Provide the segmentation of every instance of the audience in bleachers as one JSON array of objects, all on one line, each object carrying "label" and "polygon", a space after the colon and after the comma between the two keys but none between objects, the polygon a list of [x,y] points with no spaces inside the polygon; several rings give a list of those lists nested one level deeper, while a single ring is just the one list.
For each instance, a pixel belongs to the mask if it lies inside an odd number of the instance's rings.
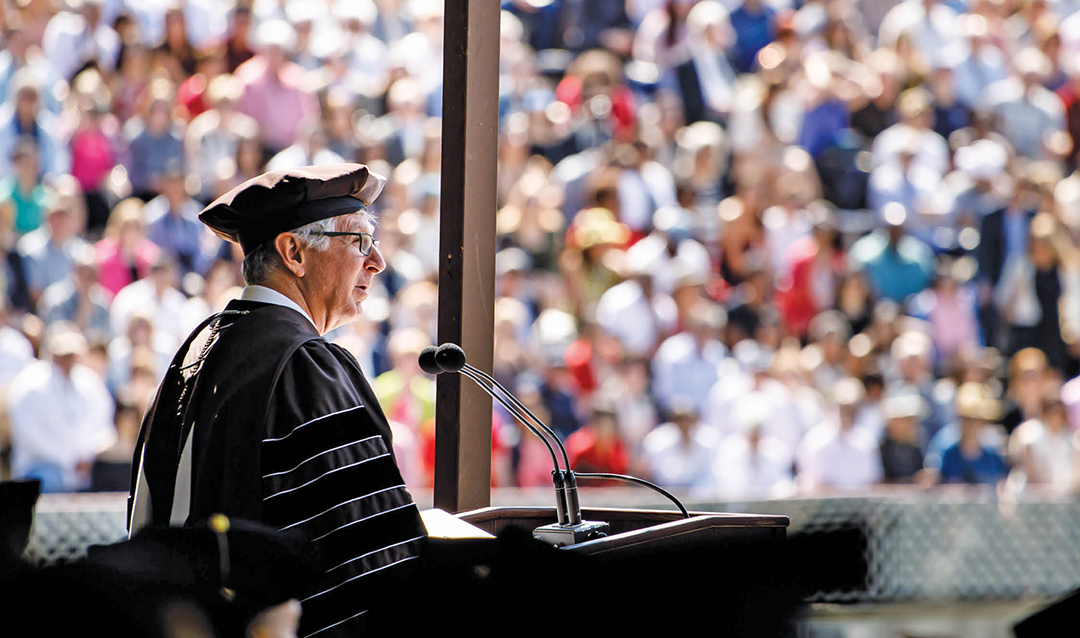
[{"label": "audience in bleachers", "polygon": [[[701,497],[734,498],[881,489],[896,484],[974,483],[1066,492],[1080,488],[1080,175],[1077,171],[1079,14],[1075,2],[876,0],[502,0],[499,110],[495,376],[560,432],[580,470],[628,472]],[[377,279],[361,322],[326,335],[354,352],[392,420],[410,486],[432,483],[434,383],[416,369],[415,353],[436,340],[443,5],[436,0],[224,0],[220,3],[107,0],[0,3],[0,445],[6,476],[38,476],[49,490],[123,489],[123,464],[142,412],[175,347],[193,327],[240,291],[239,251],[216,238],[195,216],[207,201],[269,168],[342,161],[364,162],[390,180],[376,207],[387,270]],[[493,484],[530,487],[550,482],[547,451],[496,405]]]}]

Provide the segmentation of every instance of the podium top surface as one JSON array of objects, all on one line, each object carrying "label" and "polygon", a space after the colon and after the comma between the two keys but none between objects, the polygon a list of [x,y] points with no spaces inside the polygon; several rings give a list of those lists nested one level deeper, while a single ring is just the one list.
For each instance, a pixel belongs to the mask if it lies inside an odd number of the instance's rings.
[{"label": "podium top surface", "polygon": [[[655,548],[659,546],[707,545],[723,540],[732,541],[750,539],[783,538],[790,523],[788,516],[738,513],[691,512],[691,518],[684,518],[678,511],[601,508],[587,508],[582,510],[583,519],[610,523],[611,535],[604,538],[566,546],[566,548],[589,554],[632,551],[638,548]],[[510,526],[531,529],[556,522],[554,507],[490,507],[459,514],[458,517],[492,534],[497,534]]]},{"label": "podium top surface", "polygon": [[[692,518],[686,519],[677,510],[662,510],[615,508],[582,508],[582,514],[586,519],[607,521],[613,525],[627,528],[626,530],[676,521],[694,520],[703,518],[720,519],[715,523],[729,526],[786,528],[791,524],[788,516],[746,513],[708,512],[690,512]],[[457,514],[458,517],[480,527],[495,522],[510,523],[524,525],[532,524],[541,525],[555,522],[555,511],[553,507],[511,506],[513,507],[488,507]]]}]

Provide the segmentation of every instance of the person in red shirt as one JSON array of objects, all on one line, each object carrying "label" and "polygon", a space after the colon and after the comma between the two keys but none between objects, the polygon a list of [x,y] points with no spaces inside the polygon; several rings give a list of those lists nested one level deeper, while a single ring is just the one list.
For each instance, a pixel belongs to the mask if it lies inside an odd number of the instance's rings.
[{"label": "person in red shirt", "polygon": [[836,289],[843,269],[843,256],[838,241],[839,236],[833,211],[821,203],[812,205],[811,213],[814,227],[812,235],[796,240],[788,249],[789,272],[782,274],[778,282],[776,301],[784,326],[788,333],[802,337],[806,336],[811,320],[821,312],[834,306]]},{"label": "person in red shirt", "polygon": [[626,473],[629,463],[629,453],[619,431],[617,409],[613,402],[600,399],[595,402],[592,409],[590,421],[567,438],[566,446],[571,466],[575,471],[592,472]]}]

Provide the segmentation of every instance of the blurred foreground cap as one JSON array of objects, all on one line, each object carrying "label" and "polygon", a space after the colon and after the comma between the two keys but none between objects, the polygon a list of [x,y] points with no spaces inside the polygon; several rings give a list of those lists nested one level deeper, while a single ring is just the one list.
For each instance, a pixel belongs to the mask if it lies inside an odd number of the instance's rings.
[{"label": "blurred foreground cap", "polygon": [[91,564],[104,567],[165,594],[195,599],[208,613],[220,635],[240,635],[251,619],[264,610],[309,593],[320,574],[301,537],[281,532],[256,522],[216,514],[207,519],[184,527],[146,528],[129,540],[110,545],[91,547],[87,558]]},{"label": "blurred foreground cap", "polygon": [[199,216],[219,237],[241,245],[245,253],[280,234],[320,220],[365,210],[381,194],[386,178],[370,172],[366,166],[352,163],[305,167],[268,172],[240,184],[211,203]]}]

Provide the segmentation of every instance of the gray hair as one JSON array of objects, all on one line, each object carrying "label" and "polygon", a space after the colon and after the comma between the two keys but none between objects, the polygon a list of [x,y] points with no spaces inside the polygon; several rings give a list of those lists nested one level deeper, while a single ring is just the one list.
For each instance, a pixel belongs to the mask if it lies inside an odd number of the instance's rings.
[{"label": "gray hair", "polygon": [[[243,278],[247,285],[258,285],[266,282],[271,272],[282,265],[281,258],[276,249],[273,240],[267,240],[244,256],[241,269]],[[330,238],[318,233],[331,232],[336,229],[335,218],[327,218],[310,223],[289,232],[297,237],[301,244],[313,250],[321,252],[328,248]]]}]

